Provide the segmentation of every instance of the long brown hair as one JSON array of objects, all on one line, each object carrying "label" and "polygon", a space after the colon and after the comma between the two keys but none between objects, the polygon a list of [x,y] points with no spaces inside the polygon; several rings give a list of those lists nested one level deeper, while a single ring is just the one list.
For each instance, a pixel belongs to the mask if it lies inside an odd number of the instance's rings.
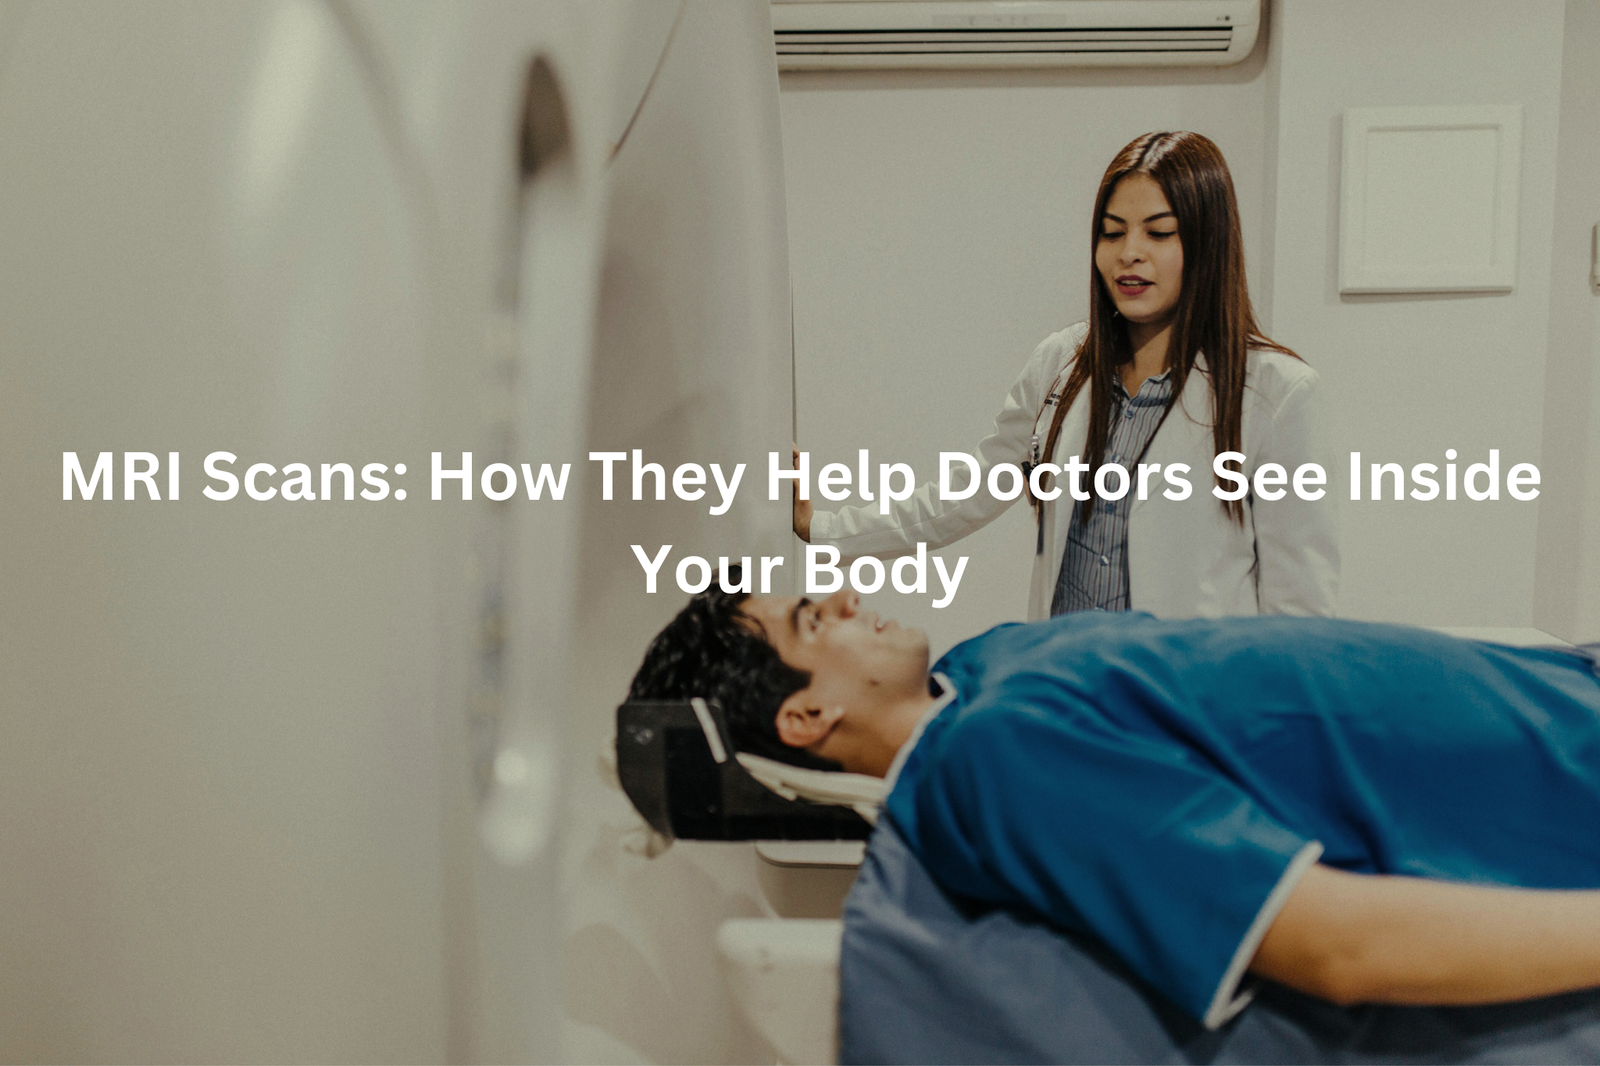
[{"label": "long brown hair", "polygon": [[[1146,174],[1160,186],[1174,214],[1184,258],[1181,285],[1168,353],[1173,403],[1178,403],[1198,353],[1204,351],[1213,399],[1212,421],[1214,453],[1240,450],[1247,348],[1259,347],[1299,356],[1260,333],[1247,291],[1240,217],[1230,173],[1218,147],[1202,134],[1179,132],[1149,132],[1128,143],[1111,162],[1101,180],[1092,218],[1089,329],[1073,361],[1055,410],[1042,458],[1052,459],[1066,412],[1086,384],[1089,388],[1090,418],[1084,452],[1091,472],[1104,462],[1114,399],[1113,376],[1133,355],[1126,322],[1119,315],[1094,261],[1108,202],[1120,180],[1133,173]],[[1238,523],[1244,522],[1240,501],[1223,501],[1224,510]],[[1079,508],[1079,519],[1087,522],[1089,508]]]}]

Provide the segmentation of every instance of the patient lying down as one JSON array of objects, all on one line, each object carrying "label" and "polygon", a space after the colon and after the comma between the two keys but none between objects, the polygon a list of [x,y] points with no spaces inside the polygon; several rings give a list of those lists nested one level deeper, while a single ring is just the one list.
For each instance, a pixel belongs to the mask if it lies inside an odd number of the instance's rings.
[{"label": "patient lying down", "polygon": [[862,610],[853,592],[816,601],[723,594],[715,588],[695,598],[653,642],[632,685],[631,699],[718,698],[740,750],[788,762],[887,777],[885,812],[934,879],[956,896],[1036,912],[1063,926],[1097,935],[1153,986],[1214,1028],[1245,1006],[1239,985],[1247,970],[1338,1003],[1475,1004],[1528,998],[1600,985],[1600,689],[1589,658],[1571,650],[1502,648],[1404,627],[1324,619],[1271,617],[1171,622],[1139,614],[1086,613],[998,628],[956,647],[929,670],[926,636]]}]

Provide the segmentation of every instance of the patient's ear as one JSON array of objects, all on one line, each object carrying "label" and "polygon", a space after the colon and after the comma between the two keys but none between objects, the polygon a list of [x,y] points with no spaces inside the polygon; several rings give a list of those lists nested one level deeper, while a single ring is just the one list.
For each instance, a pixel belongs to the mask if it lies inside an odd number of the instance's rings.
[{"label": "patient's ear", "polygon": [[844,714],[844,708],[838,706],[827,708],[820,706],[817,700],[808,695],[808,689],[792,694],[781,706],[776,717],[776,726],[779,737],[785,745],[798,748],[810,748],[825,739]]}]

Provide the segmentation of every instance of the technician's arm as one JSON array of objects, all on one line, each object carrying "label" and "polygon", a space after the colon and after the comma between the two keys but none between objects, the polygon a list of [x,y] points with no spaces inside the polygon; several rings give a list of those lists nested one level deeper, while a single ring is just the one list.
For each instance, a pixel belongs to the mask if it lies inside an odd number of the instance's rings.
[{"label": "technician's arm", "polygon": [[[886,515],[879,501],[836,511],[814,509],[802,533],[802,514],[796,509],[796,532],[812,543],[837,545],[845,559],[869,555],[888,557],[903,554],[925,541],[931,549],[947,545],[983,527],[1012,505],[1012,501],[997,500],[982,484],[967,500],[939,500],[935,480],[922,484],[909,499],[893,502]],[[1047,392],[1074,351],[1083,331],[1072,327],[1046,339],[1036,349],[1010,391],[990,433],[979,444],[974,455],[980,464],[979,478],[986,482],[989,469],[999,462],[1021,464],[1030,458],[1031,437]]]},{"label": "technician's arm", "polygon": [[1469,885],[1412,878],[1353,874],[1317,864],[1301,879],[1265,936],[1250,968],[1255,973],[1339,1004],[1469,1005],[1525,999],[1600,985],[1600,891],[1551,891]]},{"label": "technician's arm", "polygon": [[[793,516],[793,531],[801,540],[809,543],[811,538],[810,530],[813,513],[813,505],[810,500],[801,500],[797,485],[791,484]],[[799,450],[797,444],[793,449],[792,469],[799,469]]]}]

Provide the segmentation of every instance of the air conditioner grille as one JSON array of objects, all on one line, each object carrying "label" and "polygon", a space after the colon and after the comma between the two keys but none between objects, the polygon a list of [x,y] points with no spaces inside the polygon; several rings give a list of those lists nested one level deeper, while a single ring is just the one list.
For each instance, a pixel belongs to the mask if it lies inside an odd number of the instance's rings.
[{"label": "air conditioner grille", "polygon": [[803,71],[890,69],[919,70],[990,68],[1217,66],[1238,63],[1250,55],[1258,38],[1262,0],[772,0],[770,6],[778,70]]},{"label": "air conditioner grille", "polygon": [[1148,29],[1102,28],[1022,30],[961,27],[906,30],[775,30],[775,46],[779,56],[874,55],[1038,54],[1176,52],[1226,52],[1232,44],[1232,27],[1167,27]]}]

